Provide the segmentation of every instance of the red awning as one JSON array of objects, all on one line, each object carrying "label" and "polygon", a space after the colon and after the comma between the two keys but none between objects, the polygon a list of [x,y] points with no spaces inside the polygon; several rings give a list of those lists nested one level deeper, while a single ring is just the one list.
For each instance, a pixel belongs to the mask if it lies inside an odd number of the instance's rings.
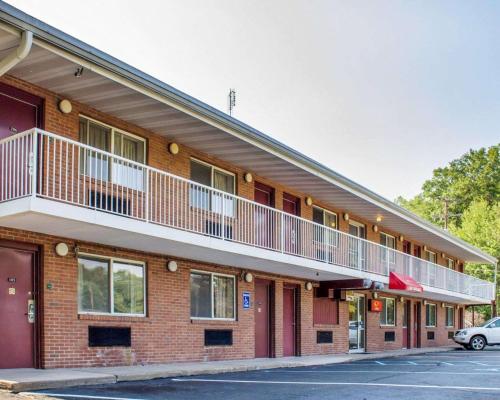
[{"label": "red awning", "polygon": [[423,287],[417,282],[409,276],[395,273],[391,271],[389,279],[389,289],[409,291],[412,292],[416,292],[420,293],[423,292]]}]

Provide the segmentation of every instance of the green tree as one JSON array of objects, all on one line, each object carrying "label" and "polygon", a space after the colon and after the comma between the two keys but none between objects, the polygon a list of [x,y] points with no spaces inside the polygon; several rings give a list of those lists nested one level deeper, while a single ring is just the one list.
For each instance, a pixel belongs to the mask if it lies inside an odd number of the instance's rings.
[{"label": "green tree", "polygon": [[397,198],[395,202],[439,226],[444,227],[445,202],[448,202],[448,213],[450,225],[460,226],[462,222],[462,217],[464,213],[474,201],[483,200],[490,206],[499,202],[500,194],[500,145],[495,145],[488,148],[482,148],[478,150],[471,150],[458,159],[452,161],[445,167],[434,169],[432,178],[424,182],[421,193],[411,199]]},{"label": "green tree", "polygon": [[[411,199],[400,197],[396,199],[397,203],[427,220],[441,227],[445,226],[445,203],[448,208],[448,228],[455,235],[499,259],[500,255],[500,158],[499,153],[500,145],[495,145],[488,148],[482,148],[478,150],[471,150],[458,159],[451,161],[447,166],[435,169],[432,178],[424,182],[421,193]],[[479,264],[466,263],[465,272],[482,279],[493,281],[494,267]],[[483,308],[485,312],[490,308]]]}]

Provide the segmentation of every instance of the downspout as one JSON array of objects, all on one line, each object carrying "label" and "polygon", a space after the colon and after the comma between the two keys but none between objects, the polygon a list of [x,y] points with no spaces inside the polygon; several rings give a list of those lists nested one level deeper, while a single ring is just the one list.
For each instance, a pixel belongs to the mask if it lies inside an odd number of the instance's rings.
[{"label": "downspout", "polygon": [[33,41],[33,33],[30,31],[23,31],[21,36],[21,40],[17,48],[9,53],[6,57],[0,60],[0,77],[2,76],[24,59],[27,57],[31,49]]}]

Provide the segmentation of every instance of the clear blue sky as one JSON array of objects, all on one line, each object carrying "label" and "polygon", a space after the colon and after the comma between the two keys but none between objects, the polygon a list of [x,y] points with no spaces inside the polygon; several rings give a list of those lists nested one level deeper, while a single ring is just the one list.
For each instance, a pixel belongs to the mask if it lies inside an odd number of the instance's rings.
[{"label": "clear blue sky", "polygon": [[237,90],[236,117],[314,158],[350,178],[391,199],[398,195],[413,196],[433,170],[473,148],[491,145],[500,142],[500,1],[298,1],[289,0],[257,1],[230,0],[112,1],[7,0],[11,4],[80,39],[222,110],[226,110],[228,88],[233,87]]}]

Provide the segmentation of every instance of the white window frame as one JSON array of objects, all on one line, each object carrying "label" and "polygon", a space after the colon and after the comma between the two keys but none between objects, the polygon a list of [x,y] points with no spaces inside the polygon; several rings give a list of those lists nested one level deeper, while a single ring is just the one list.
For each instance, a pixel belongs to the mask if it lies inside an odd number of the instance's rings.
[{"label": "white window frame", "polygon": [[[455,260],[451,258],[447,257],[446,259],[447,267],[450,269],[454,270],[455,268]],[[451,262],[451,266],[450,264]]]},{"label": "white window frame", "polygon": [[[147,287],[146,283],[147,279],[147,274],[146,263],[141,261],[115,257],[97,255],[97,254],[79,252],[77,256],[77,262],[79,257],[100,260],[105,260],[109,262],[109,278],[110,308],[110,312],[80,311],[80,294],[77,290],[78,315],[98,315],[134,317],[146,317],[147,313],[147,293],[146,291]],[[113,262],[129,264],[142,267],[144,277],[143,282],[144,304],[144,312],[140,314],[128,313],[120,313],[114,312],[114,292],[113,269]],[[78,272],[78,286],[80,277]]]},{"label": "white window frame", "polygon": [[379,318],[380,326],[385,327],[395,327],[396,325],[396,314],[397,316],[396,309],[397,306],[396,299],[392,297],[380,297],[380,298],[383,302],[383,309],[381,313],[381,315],[385,315],[385,320],[387,323],[387,300],[393,301],[394,305],[394,313],[393,318],[394,322],[393,324],[381,323],[380,320],[380,316]]},{"label": "white window frame", "polygon": [[[426,328],[436,328],[437,326],[437,305],[434,303],[428,303],[424,306],[426,307],[425,323]],[[427,316],[427,307],[433,307],[434,309],[434,325],[428,325]]]},{"label": "white window frame", "polygon": [[[453,328],[455,324],[455,308],[452,306],[445,306],[445,322],[446,328]],[[452,312],[452,323],[450,326],[448,323],[448,312],[451,308]]]},{"label": "white window frame", "polygon": [[[426,250],[426,261],[431,262],[429,263],[437,264],[437,253],[429,250]],[[431,254],[435,255],[434,256],[435,261],[430,261],[429,258],[430,258],[429,255]]]},{"label": "white window frame", "polygon": [[[332,245],[334,247],[338,247],[339,238],[338,219],[338,214],[336,213],[315,205],[315,206],[312,207],[322,212],[323,220],[321,224],[319,224],[327,228],[334,230],[336,232],[332,232],[328,231],[328,235],[334,235],[335,238]],[[325,224],[325,218],[326,214],[332,215],[335,216],[335,228],[332,228],[332,227]],[[317,243],[324,243],[325,241],[323,236],[323,241],[320,241],[316,240]],[[318,224],[318,223],[313,221],[313,223]]]},{"label": "white window frame", "polygon": [[[115,133],[119,133],[132,138],[139,141],[142,141],[144,145],[143,147],[144,151],[143,158],[144,162],[143,163],[133,160],[129,161],[135,162],[146,165],[147,146],[147,142],[145,138],[115,127],[111,125],[102,122],[93,118],[87,116],[83,114],[79,114],[79,118],[85,119],[94,123],[102,126],[111,130],[111,135],[110,148],[109,153],[110,153],[118,157],[122,157],[114,154],[114,139]],[[87,131],[87,140],[88,138],[88,129]]]},{"label": "white window frame", "polygon": [[[205,320],[212,321],[210,320],[221,321],[235,321],[237,312],[236,306],[237,290],[236,283],[236,279],[235,275],[205,271],[201,270],[191,269],[189,277],[191,281],[191,273],[203,275],[210,275],[211,289],[211,303],[210,307],[211,311],[211,317],[194,317],[190,315],[190,320]],[[214,292],[213,288],[214,282],[214,276],[219,276],[232,278],[233,282],[233,311],[234,315],[233,318],[218,318],[214,317],[214,313],[213,300]],[[191,284],[189,290],[190,295],[191,297]],[[190,314],[191,312],[191,303],[190,305]]]},{"label": "white window frame", "polygon": [[[382,258],[383,262],[389,262],[389,264],[395,264],[396,262],[396,253],[395,253],[397,245],[396,238],[395,236],[388,234],[384,232],[380,232],[380,238],[385,237],[385,245],[380,245],[390,250],[388,250],[382,249]],[[394,247],[391,247],[387,246],[387,238],[391,238],[392,239],[394,243]],[[388,258],[387,254],[389,254]]]},{"label": "white window frame", "polygon": [[[236,174],[212,164],[209,163],[198,159],[194,157],[190,157],[190,162],[193,161],[211,168],[211,177],[210,188],[211,188],[217,191],[220,191],[229,195],[230,195],[236,196]],[[221,190],[214,187],[214,172],[215,170],[219,171],[225,174],[233,176],[233,193],[225,192]],[[194,181],[192,181],[197,184],[201,185],[203,185]]]}]

